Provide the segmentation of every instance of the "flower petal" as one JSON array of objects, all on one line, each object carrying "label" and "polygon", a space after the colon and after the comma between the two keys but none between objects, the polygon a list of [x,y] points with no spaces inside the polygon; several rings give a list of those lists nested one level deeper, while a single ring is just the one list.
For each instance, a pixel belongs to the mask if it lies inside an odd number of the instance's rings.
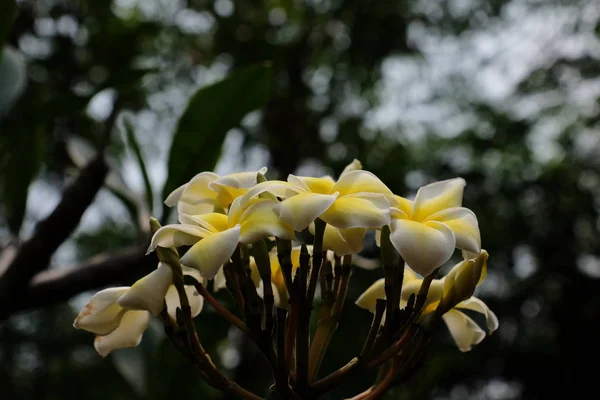
[{"label": "flower petal", "polygon": [[284,198],[297,193],[306,192],[306,189],[288,182],[276,180],[272,180],[259,183],[251,188],[241,199],[241,204],[244,208],[248,202],[253,198],[265,192],[268,192],[280,198]]},{"label": "flower petal", "polygon": [[[348,235],[351,242],[347,242],[342,235],[341,230],[328,224],[326,224],[323,240],[323,247],[324,249],[333,251],[336,255],[341,256],[352,254],[355,254],[361,251],[363,247],[364,236],[366,233],[366,229],[358,228],[351,229],[343,231],[350,231]],[[314,236],[314,222],[309,226],[309,230]],[[360,239],[356,238],[362,233],[362,237]]]},{"label": "flower petal", "polygon": [[362,168],[362,163],[357,159],[353,159],[353,161],[346,166],[340,175],[341,176],[349,172],[356,170],[361,170]]},{"label": "flower petal", "polygon": [[[436,307],[427,307],[431,305],[437,305],[441,300],[443,292],[443,280],[435,279],[431,282],[426,301],[424,305],[425,309],[423,313],[424,315],[435,310]],[[401,300],[407,301],[411,294],[416,294],[419,292],[423,279],[419,278],[414,280],[404,279],[401,295]],[[406,268],[405,272],[409,270]]]},{"label": "flower petal", "polygon": [[[219,178],[217,174],[210,172],[201,172],[192,178],[183,190],[179,199],[180,202],[191,204],[205,203],[209,202],[214,204],[218,194],[209,188],[209,184]],[[171,198],[172,193],[167,199]]]},{"label": "flower petal", "polygon": [[323,220],[334,227],[346,229],[351,228],[380,228],[390,222],[390,209],[389,204],[384,195],[373,193],[369,193],[363,192],[340,197],[320,216]]},{"label": "flower petal", "polygon": [[290,226],[296,231],[301,231],[308,227],[315,219],[319,217],[336,201],[337,193],[330,195],[326,195],[306,192],[295,195],[286,199],[279,204],[279,215],[280,219]]},{"label": "flower petal", "polygon": [[391,242],[411,269],[423,276],[429,275],[434,270],[449,260],[453,253],[455,246],[455,238],[453,232],[444,224],[437,222],[428,222],[425,224],[413,221],[400,219],[392,221],[392,232],[390,236]]},{"label": "flower petal", "polygon": [[330,176],[326,176],[318,178],[313,177],[297,176],[290,174],[287,179],[288,182],[303,188],[308,191],[315,193],[324,194],[330,194],[335,182]]},{"label": "flower petal", "polygon": [[466,183],[462,177],[433,183],[422,187],[418,191],[413,204],[411,219],[418,221],[422,221],[433,214],[447,208],[460,207],[462,203],[463,191]]},{"label": "flower petal", "polygon": [[280,202],[276,200],[262,199],[258,199],[259,201],[251,205],[242,215],[240,219],[241,227],[240,242],[249,244],[268,237],[275,236],[281,239],[288,239],[290,240],[294,238],[294,232],[291,226],[285,223],[279,216],[279,206]]},{"label": "flower petal", "polygon": [[216,292],[227,287],[226,282],[226,281],[223,269],[221,267],[217,273],[214,278],[213,283],[213,291]]},{"label": "flower petal", "polygon": [[124,316],[119,327],[109,334],[104,336],[97,336],[94,343],[96,351],[103,357],[107,356],[110,352],[116,349],[135,347],[139,344],[142,338],[143,334],[147,328],[150,321],[150,314],[146,311],[127,311]]},{"label": "flower petal", "polygon": [[351,253],[343,254],[337,254],[341,256],[343,255],[356,254],[363,250],[364,244],[364,240],[367,230],[368,229],[362,228],[351,228],[347,229],[338,229],[341,236],[347,244],[347,245]]},{"label": "flower petal", "polygon": [[[204,302],[204,298],[196,291],[195,287],[187,285],[184,288],[187,295],[191,310],[192,317],[196,317],[202,310]],[[176,313],[176,309],[181,307],[178,292],[173,284],[169,288],[165,297],[165,301],[167,306],[167,311],[172,319],[176,321],[177,320]],[[200,277],[199,281],[204,285],[206,285],[206,279]]]},{"label": "flower petal", "polygon": [[82,329],[100,335],[104,335],[110,333],[118,327],[125,311],[121,306],[117,304],[117,299],[129,290],[129,287],[116,287],[103,290],[93,295],[87,304],[79,313],[75,319],[73,326],[77,329]]},{"label": "flower petal", "polygon": [[465,352],[470,351],[474,345],[478,344],[486,337],[485,333],[470,317],[459,311],[452,309],[442,316],[454,340],[460,351]]},{"label": "flower petal", "polygon": [[178,247],[186,245],[192,245],[202,238],[212,234],[207,229],[192,225],[176,224],[172,224],[161,227],[153,236],[147,252],[149,253],[155,250],[158,246],[166,248],[174,247]]},{"label": "flower petal", "polygon": [[118,299],[117,303],[122,307],[129,310],[144,310],[148,311],[154,316],[158,316],[163,309],[165,296],[169,287],[172,283],[173,277],[173,273],[170,266],[161,262],[156,270],[134,283],[131,288]]},{"label": "flower petal", "polygon": [[427,218],[427,221],[436,221],[441,222],[448,226],[454,233],[456,238],[456,247],[462,250],[477,253],[481,252],[481,241],[480,232],[477,219],[474,213],[469,209],[462,207],[453,207],[438,212]]},{"label": "flower petal", "polygon": [[179,201],[183,192],[186,188],[188,184],[189,183],[187,183],[180,186],[169,194],[165,200],[164,203],[166,206],[171,207],[175,206]]},{"label": "flower petal", "polygon": [[191,247],[181,259],[181,263],[185,265],[199,270],[201,275],[208,279],[213,279],[223,264],[229,260],[238,244],[240,235],[240,227],[238,224],[236,227],[217,233],[208,236],[201,240]]},{"label": "flower petal", "polygon": [[379,178],[369,171],[361,170],[353,170],[355,171],[350,171],[341,175],[337,182],[331,190],[331,192],[339,192],[341,197],[350,194],[365,192],[393,195],[391,191]]},{"label": "flower petal", "polygon": [[395,195],[387,196],[388,200],[389,201],[393,211],[392,214],[392,218],[409,218],[412,212],[413,205],[413,201],[407,199],[403,197]]},{"label": "flower petal", "polygon": [[222,213],[216,213],[212,212],[204,214],[200,215],[191,215],[187,216],[187,218],[203,228],[213,233],[221,232],[228,229],[228,216]]},{"label": "flower petal", "polygon": [[386,299],[385,290],[385,279],[381,278],[376,281],[356,300],[355,304],[362,308],[367,310],[375,314],[377,299]]},{"label": "flower petal", "polygon": [[499,328],[499,322],[497,316],[489,308],[483,301],[475,297],[472,297],[458,304],[455,308],[468,309],[482,314],[485,316],[488,333],[491,334]]}]

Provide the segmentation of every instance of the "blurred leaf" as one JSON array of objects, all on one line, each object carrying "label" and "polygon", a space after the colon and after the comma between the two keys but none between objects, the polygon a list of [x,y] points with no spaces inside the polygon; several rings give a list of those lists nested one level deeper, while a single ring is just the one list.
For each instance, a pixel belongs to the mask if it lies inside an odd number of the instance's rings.
[{"label": "blurred leaf", "polygon": [[4,214],[11,232],[16,235],[19,231],[23,221],[25,213],[29,186],[41,166],[44,146],[44,134],[39,130],[35,132],[19,132],[15,134],[3,136],[0,140],[0,196],[3,200],[2,205]]},{"label": "blurred leaf", "polygon": [[132,123],[128,118],[123,118],[123,128],[125,132],[128,145],[134,153],[137,160],[143,177],[145,188],[148,209],[152,214],[153,206],[153,191],[152,187],[147,171],[143,155],[134,133],[134,129]]},{"label": "blurred leaf", "polygon": [[26,82],[25,61],[18,51],[8,46],[6,46],[0,55],[0,118],[7,114],[15,100],[19,97],[25,87]]},{"label": "blurred leaf", "polygon": [[218,83],[202,88],[192,96],[185,111],[178,122],[170,152],[168,166],[168,177],[163,190],[163,199],[176,188],[184,183],[198,172],[212,170],[220,156],[223,143],[227,132],[238,125],[241,119],[249,112],[262,107],[266,105],[270,95],[271,69],[269,65],[261,64],[252,66],[234,73]]}]

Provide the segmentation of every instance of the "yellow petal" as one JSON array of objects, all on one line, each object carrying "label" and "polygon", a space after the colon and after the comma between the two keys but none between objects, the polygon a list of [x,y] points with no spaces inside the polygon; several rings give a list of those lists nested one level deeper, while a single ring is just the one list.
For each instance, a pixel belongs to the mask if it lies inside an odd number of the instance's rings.
[{"label": "yellow petal", "polygon": [[362,308],[367,310],[375,314],[377,299],[386,299],[385,290],[385,279],[381,278],[373,283],[356,301],[355,304]]},{"label": "yellow petal", "polygon": [[148,249],[148,253],[153,251],[158,246],[166,248],[174,247],[178,247],[186,245],[192,245],[202,238],[212,234],[207,229],[192,225],[174,224],[161,227],[153,236],[150,245]]},{"label": "yellow petal", "polygon": [[181,263],[187,266],[199,270],[201,275],[208,279],[213,279],[222,265],[230,259],[239,242],[240,232],[240,225],[225,231],[209,235],[192,246],[181,259]]},{"label": "yellow petal", "polygon": [[423,221],[428,217],[438,212],[447,208],[460,207],[462,203],[463,191],[466,184],[463,178],[453,179],[437,182],[421,187],[418,191],[413,204],[411,219],[417,221]]},{"label": "yellow petal", "polygon": [[332,189],[331,192],[339,192],[341,197],[350,194],[364,192],[377,193],[381,194],[392,195],[391,191],[380,179],[370,172],[362,170],[353,170],[355,171],[350,171],[342,175]]},{"label": "yellow petal", "polygon": [[470,317],[459,311],[455,310],[451,310],[442,316],[458,348],[463,352],[470,351],[474,345],[479,344],[485,337],[485,333]]},{"label": "yellow petal", "polygon": [[357,193],[338,198],[321,216],[324,221],[335,227],[344,229],[355,228],[380,228],[384,225],[390,223],[390,206],[384,195],[373,193]]},{"label": "yellow petal", "polygon": [[458,304],[456,307],[462,309],[468,309],[482,314],[485,316],[488,333],[491,334],[498,329],[499,323],[497,316],[493,313],[485,303],[476,297],[472,297]]},{"label": "yellow petal", "polygon": [[257,177],[258,173],[265,174],[268,168],[264,167],[258,171],[244,172],[230,174],[219,178],[209,184],[209,188],[218,194],[217,199],[220,205],[225,208],[227,207],[237,198],[244,195],[248,190],[251,187],[257,183]]},{"label": "yellow petal", "polygon": [[454,233],[456,238],[456,247],[470,252],[479,253],[481,249],[481,243],[480,232],[477,219],[474,213],[469,209],[462,207],[453,207],[438,212],[430,216],[426,221],[436,221],[441,222],[448,226]]},{"label": "yellow petal", "polygon": [[341,176],[349,172],[362,169],[362,163],[357,159],[353,159],[353,161],[346,166],[340,175]]},{"label": "yellow petal", "polygon": [[221,232],[228,229],[228,216],[224,214],[211,212],[212,213],[208,213],[200,215],[191,215],[187,216],[188,219],[195,222],[195,223],[213,233]]},{"label": "yellow petal", "polygon": [[84,308],[80,312],[75,319],[73,326],[77,329],[82,329],[100,335],[104,335],[110,333],[118,327],[125,312],[125,310],[115,301],[130,289],[129,287],[116,287],[103,290],[95,294]]},{"label": "yellow petal", "polygon": [[[202,172],[193,177],[182,192],[179,201],[185,203],[192,204],[204,203],[209,202],[214,204],[217,195],[218,194],[209,188],[209,184],[219,178],[218,175],[211,172]],[[172,204],[171,195],[177,192],[178,189],[167,198]]]},{"label": "yellow petal", "polygon": [[285,223],[279,216],[279,200],[259,199],[259,201],[251,205],[243,214],[240,219],[241,226],[240,241],[242,243],[250,244],[262,239],[273,236],[283,239],[288,239],[290,240],[294,238],[294,232],[291,226]]},{"label": "yellow petal", "polygon": [[[443,281],[438,279],[434,279],[431,283],[426,299],[426,301],[424,305],[426,310],[422,313],[425,315],[435,310],[435,307],[428,307],[431,305],[437,305],[440,301],[442,297],[443,291]],[[401,297],[404,301],[408,300],[411,294],[418,294],[423,280],[419,278],[414,280],[406,279],[403,282]]]},{"label": "yellow petal", "polygon": [[[340,235],[346,243],[351,253],[343,254],[336,253],[341,256],[351,254],[356,254],[363,250],[364,244],[364,240],[367,230],[368,229],[362,228],[351,228],[347,229],[338,229]],[[332,229],[337,229],[336,227]]]},{"label": "yellow petal", "polygon": [[168,265],[161,262],[156,270],[134,283],[131,288],[116,301],[121,307],[131,310],[144,310],[149,311],[153,316],[158,316],[163,308],[165,296],[169,287],[172,283],[173,277],[172,269]]},{"label": "yellow petal", "polygon": [[327,195],[312,193],[301,193],[286,199],[279,204],[279,216],[284,222],[292,227],[296,231],[301,231],[308,227],[315,219],[319,217],[333,204],[337,197],[337,193],[332,195]]},{"label": "yellow petal", "polygon": [[144,333],[147,328],[150,321],[150,314],[146,311],[126,311],[118,328],[113,331],[109,334],[104,336],[97,336],[94,343],[96,351],[103,357],[107,356],[113,350],[125,348],[136,347],[140,342]]},{"label": "yellow petal", "polygon": [[[336,254],[340,256],[358,253],[362,248],[362,243],[359,250],[355,251],[346,241],[342,236],[339,229],[332,226],[328,224],[325,229],[323,240],[323,247],[324,249],[333,251]],[[313,222],[309,227],[309,231],[313,234],[315,233],[314,224]],[[357,230],[362,228],[356,228]],[[353,243],[356,245],[356,242]]]},{"label": "yellow petal", "polygon": [[428,222],[424,224],[408,220],[393,220],[391,225],[392,231],[389,239],[411,269],[423,276],[429,275],[434,270],[449,260],[453,253],[455,246],[455,238],[453,232],[444,224],[437,222]]},{"label": "yellow petal", "polygon": [[398,215],[397,213],[396,216],[392,215],[392,218],[409,218],[412,212],[413,205],[412,201],[400,196],[392,195],[387,197],[390,202],[391,207],[392,207],[398,211]]},{"label": "yellow petal", "polygon": [[307,191],[315,193],[324,194],[330,194],[335,182],[330,176],[326,176],[318,178],[312,177],[297,176],[290,174],[288,177],[288,182],[303,188]]},{"label": "yellow petal", "polygon": [[241,202],[242,207],[246,207],[246,204],[253,198],[263,193],[267,192],[281,198],[285,198],[296,193],[306,192],[306,189],[288,182],[276,180],[262,182],[254,186],[242,197]]}]

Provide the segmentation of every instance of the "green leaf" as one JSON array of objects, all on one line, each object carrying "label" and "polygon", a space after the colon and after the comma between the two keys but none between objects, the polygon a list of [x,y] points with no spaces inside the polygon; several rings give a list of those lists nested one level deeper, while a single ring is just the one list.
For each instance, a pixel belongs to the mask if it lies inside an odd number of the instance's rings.
[{"label": "green leaf", "polygon": [[143,177],[145,188],[146,197],[148,209],[152,214],[153,206],[153,191],[147,170],[145,164],[144,158],[134,133],[134,128],[131,121],[127,118],[123,118],[123,126],[125,131],[127,142],[128,147],[133,151],[137,160]]},{"label": "green leaf", "polygon": [[270,96],[271,70],[270,65],[260,64],[233,73],[220,82],[202,88],[193,95],[178,123],[171,146],[168,164],[168,176],[163,191],[163,198],[167,197],[170,192],[190,179],[199,172],[212,170],[221,155],[221,149],[227,132],[238,125],[243,117],[249,112],[265,106]]},{"label": "green leaf", "polygon": [[36,132],[15,134],[5,136],[0,142],[0,198],[2,198],[2,211],[7,221],[9,228],[13,234],[17,235],[20,230],[25,214],[29,186],[39,170],[42,163],[44,144],[44,136],[42,130]]}]

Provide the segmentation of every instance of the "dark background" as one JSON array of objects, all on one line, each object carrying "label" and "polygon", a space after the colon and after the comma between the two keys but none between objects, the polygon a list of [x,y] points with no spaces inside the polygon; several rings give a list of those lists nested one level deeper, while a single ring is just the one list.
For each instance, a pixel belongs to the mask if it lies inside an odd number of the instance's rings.
[{"label": "dark background", "polygon": [[[141,346],[102,359],[93,351],[93,335],[72,329],[73,318],[95,288],[128,283],[154,267],[131,245],[147,241],[147,215],[161,215],[161,188],[167,176],[167,159],[177,120],[195,90],[241,68],[268,60],[272,62],[271,100],[259,111],[246,116],[234,130],[207,132],[199,122],[198,133],[212,139],[194,157],[199,160],[219,160],[215,171],[223,173],[269,165],[268,178],[284,178],[289,174],[337,174],[355,157],[399,194],[408,195],[425,183],[457,176],[467,179],[464,204],[478,215],[484,248],[490,253],[488,278],[478,293],[499,316],[500,330],[469,353],[460,353],[443,330],[434,341],[423,369],[406,385],[393,390],[386,399],[517,399],[596,398],[599,372],[600,258],[600,6],[597,1],[458,0],[450,1],[270,0],[218,0],[18,1],[0,0],[0,47],[6,38],[0,71],[0,268],[4,268],[20,243],[31,236],[36,222],[50,214],[89,153],[99,149],[107,130],[115,130],[107,148],[113,172],[72,235],[49,260],[53,271],[76,271],[118,251],[132,251],[132,257],[115,258],[110,274],[96,271],[99,277],[84,285],[74,278],[43,293],[24,288],[8,296],[0,293],[0,397],[4,399],[102,399],[225,398],[202,383],[193,370],[163,337],[159,320],[147,331]],[[202,338],[216,362],[242,385],[260,394],[268,383],[267,367],[255,349],[207,307],[197,321]],[[341,324],[325,361],[324,372],[340,367],[358,352],[371,317],[352,303],[381,272],[356,270]],[[145,186],[134,154],[123,133],[127,125],[137,139],[147,167],[155,205],[143,210]],[[374,377],[366,376],[331,396],[334,400],[366,389]],[[227,106],[235,109],[245,100],[232,97]]]}]

